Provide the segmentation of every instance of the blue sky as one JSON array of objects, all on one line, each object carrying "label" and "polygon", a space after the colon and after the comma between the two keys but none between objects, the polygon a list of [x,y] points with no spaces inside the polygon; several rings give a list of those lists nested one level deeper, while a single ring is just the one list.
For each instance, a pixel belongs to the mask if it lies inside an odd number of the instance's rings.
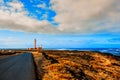
[{"label": "blue sky", "polygon": [[77,1],[69,0],[63,1],[65,0],[12,0],[1,0],[0,3],[0,48],[24,48],[33,47],[33,42],[34,38],[36,38],[38,43],[37,46],[41,46],[39,45],[42,44],[44,48],[119,48],[120,46],[120,22],[119,24],[120,18],[120,11],[119,0],[114,1],[112,0],[90,0],[92,1],[85,0],[81,0]]}]

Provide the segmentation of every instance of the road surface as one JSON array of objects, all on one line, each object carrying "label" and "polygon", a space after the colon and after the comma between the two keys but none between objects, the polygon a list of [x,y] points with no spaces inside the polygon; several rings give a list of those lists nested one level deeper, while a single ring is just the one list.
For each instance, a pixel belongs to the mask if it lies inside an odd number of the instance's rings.
[{"label": "road surface", "polygon": [[15,55],[17,56],[12,56],[4,58],[0,58],[0,80],[36,80],[35,71],[33,60],[32,55],[31,53],[23,53],[25,54]]}]

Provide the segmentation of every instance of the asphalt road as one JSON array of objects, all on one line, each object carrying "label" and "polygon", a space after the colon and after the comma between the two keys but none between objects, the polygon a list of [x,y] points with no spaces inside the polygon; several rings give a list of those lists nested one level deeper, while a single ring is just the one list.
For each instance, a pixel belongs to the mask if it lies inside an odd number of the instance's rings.
[{"label": "asphalt road", "polygon": [[31,53],[23,53],[25,54],[15,55],[17,56],[12,56],[4,58],[0,58],[0,80],[36,80],[35,71],[33,60],[32,55]]}]

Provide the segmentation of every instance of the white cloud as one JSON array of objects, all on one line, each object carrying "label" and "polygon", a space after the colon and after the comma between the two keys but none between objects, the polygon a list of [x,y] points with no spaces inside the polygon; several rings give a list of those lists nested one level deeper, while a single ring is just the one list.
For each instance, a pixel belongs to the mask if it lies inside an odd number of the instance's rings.
[{"label": "white cloud", "polygon": [[37,5],[37,7],[42,8],[46,8],[46,4],[44,3]]},{"label": "white cloud", "polygon": [[8,2],[8,3],[7,5],[11,7],[4,6],[0,6],[0,29],[6,29],[15,30],[22,31],[31,32],[46,33],[52,33],[57,32],[55,33],[59,32],[55,29],[57,28],[52,27],[52,25],[46,20],[44,20],[40,21],[31,17],[29,17],[27,16],[28,12],[24,10],[23,6],[24,8],[24,5],[22,3],[18,2]]},{"label": "white cloud", "polygon": [[0,4],[4,3],[3,2],[3,0],[0,0]]},{"label": "white cloud", "polygon": [[11,8],[13,12],[15,10],[22,11],[23,7],[23,4],[22,3],[14,2],[9,2],[8,5],[12,7],[13,8]]},{"label": "white cloud", "polygon": [[[120,32],[119,27],[120,29],[120,26],[116,26],[115,24],[120,21],[120,12],[118,12],[118,8],[120,11],[119,0],[51,0],[52,5],[53,3],[52,9],[56,11],[57,12],[57,16],[54,18],[56,22],[59,22],[60,24],[58,28],[60,30],[63,32],[67,32],[70,33],[68,32],[79,33],[92,33],[103,32],[101,31],[106,32]],[[101,23],[101,22],[105,23],[104,25],[102,24]],[[119,23],[118,25],[120,25]],[[116,4],[117,3],[119,4]]]},{"label": "white cloud", "polygon": [[[32,17],[27,16],[28,12],[24,9],[24,5],[16,0],[12,1],[14,2],[9,2],[6,4],[10,7],[2,5],[0,7],[0,29],[6,29],[22,31],[30,32],[45,33],[80,33],[78,34],[85,33],[95,33],[116,32],[116,33],[120,32],[120,23],[119,25],[120,17],[120,11],[119,0],[51,0],[52,5],[53,4],[51,7],[57,14],[54,18],[55,22],[57,22],[59,23],[58,27],[53,27],[53,25],[46,20],[49,16],[46,14],[45,14],[40,18],[44,18],[44,20],[40,21]],[[47,9],[46,8],[46,4],[42,3],[44,4],[36,5],[36,6]],[[2,2],[1,0],[0,2]],[[38,12],[37,10],[36,12]],[[39,13],[41,13],[40,11]]]},{"label": "white cloud", "polygon": [[25,44],[24,41],[18,38],[12,37],[8,37],[6,38],[0,39],[0,45],[2,45],[1,49],[2,48],[4,47],[9,48],[19,48],[23,45]]}]

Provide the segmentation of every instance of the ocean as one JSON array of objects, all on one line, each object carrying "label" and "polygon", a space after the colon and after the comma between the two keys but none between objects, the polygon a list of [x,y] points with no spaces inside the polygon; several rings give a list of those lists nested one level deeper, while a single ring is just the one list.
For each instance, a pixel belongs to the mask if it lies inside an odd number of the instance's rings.
[{"label": "ocean", "polygon": [[70,50],[83,51],[96,51],[104,53],[107,53],[105,54],[109,53],[116,56],[120,56],[120,48],[53,48],[49,49],[45,48],[45,50]]}]

